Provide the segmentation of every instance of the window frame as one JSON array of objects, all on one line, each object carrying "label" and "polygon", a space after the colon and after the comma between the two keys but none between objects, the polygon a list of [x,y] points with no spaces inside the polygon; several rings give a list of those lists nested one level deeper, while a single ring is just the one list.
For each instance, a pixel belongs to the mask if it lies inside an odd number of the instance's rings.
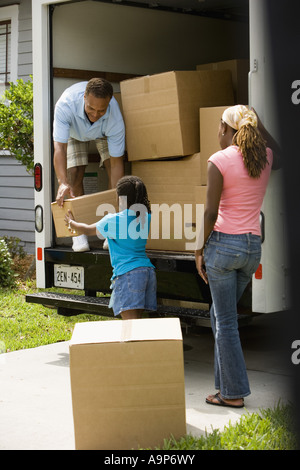
[{"label": "window frame", "polygon": [[[11,49],[11,41],[9,43],[9,35],[11,40],[11,21],[12,20],[7,20],[1,21],[1,18],[0,21],[0,27],[2,26],[6,26],[5,31],[4,33],[0,32],[0,37],[5,36],[5,53],[4,62],[3,60],[5,67],[3,73],[0,69],[0,83],[5,83],[3,84],[7,86],[9,85],[9,81],[8,76],[10,77],[11,73],[10,69],[11,69],[11,50],[8,49],[10,48]],[[4,75],[4,81],[2,82],[1,80]],[[10,68],[9,66],[9,57],[10,59]],[[9,29],[9,25],[10,27],[10,32]]]},{"label": "window frame", "polygon": [[[11,36],[10,47],[10,82],[16,82],[18,75],[18,23],[19,9],[19,5],[10,5],[12,6],[0,7],[0,23],[10,21],[11,26],[11,30],[10,34]],[[0,84],[3,86],[7,86],[7,82]]]}]

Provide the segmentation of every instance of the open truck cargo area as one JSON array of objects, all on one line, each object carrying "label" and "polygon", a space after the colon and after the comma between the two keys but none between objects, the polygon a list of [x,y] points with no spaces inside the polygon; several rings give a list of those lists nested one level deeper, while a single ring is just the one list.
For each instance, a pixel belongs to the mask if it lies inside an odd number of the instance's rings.
[{"label": "open truck cargo area", "polygon": [[[58,314],[69,315],[75,315],[81,313],[90,313],[113,317],[112,310],[108,308],[110,289],[111,266],[108,252],[104,250],[91,251],[87,253],[75,253],[69,248],[55,248],[45,250],[47,283],[49,287],[53,285],[60,286],[70,285],[71,281],[67,279],[66,267],[77,266],[84,268],[84,292],[75,294],[65,294],[50,292],[27,295],[27,301],[39,303],[57,308]],[[159,301],[156,315],[162,316],[173,315],[189,318],[189,322],[198,323],[199,318],[204,322],[209,319],[208,305],[210,301],[210,296],[208,288],[200,282],[200,278],[196,274],[196,269],[190,270],[195,264],[193,255],[173,252],[169,253],[149,251],[148,255],[156,268],[158,285],[158,295]]]},{"label": "open truck cargo area", "polygon": [[[263,0],[213,0],[206,2],[191,0],[162,0],[156,4],[146,1],[74,1],[40,0],[33,10],[33,29],[35,145],[35,163],[43,184],[35,190],[36,213],[43,219],[36,232],[37,288],[61,287],[77,291],[66,294],[43,292],[27,296],[26,300],[56,307],[59,314],[69,315],[88,312],[111,316],[113,311],[108,308],[112,270],[108,251],[103,249],[101,240],[92,237],[89,252],[73,253],[71,238],[64,236],[63,217],[60,213],[61,233],[53,222],[51,207],[58,188],[53,166],[52,126],[54,107],[62,92],[72,84],[99,76],[110,81],[124,118],[126,133],[126,154],[125,173],[140,176],[146,185],[151,203],[179,207],[181,217],[179,222],[169,211],[171,234],[179,228],[184,235],[165,239],[161,236],[149,238],[147,253],[156,269],[157,279],[158,315],[177,315],[190,324],[209,324],[210,291],[196,271],[193,244],[188,244],[191,238],[185,238],[184,205],[205,205],[207,158],[218,149],[217,130],[222,111],[228,106],[242,102],[255,108],[271,132],[276,129],[273,112],[271,90],[269,86],[270,66],[266,44]],[[239,304],[240,318],[251,319],[252,315],[288,309],[286,258],[284,252],[284,216],[281,203],[281,182],[279,173],[271,177],[261,216],[263,239],[261,264]],[[108,191],[107,176],[103,167],[99,168],[99,157],[92,145],[84,179],[85,195]],[[198,218],[193,212],[188,234],[195,233]],[[96,218],[96,206],[91,213]]]}]

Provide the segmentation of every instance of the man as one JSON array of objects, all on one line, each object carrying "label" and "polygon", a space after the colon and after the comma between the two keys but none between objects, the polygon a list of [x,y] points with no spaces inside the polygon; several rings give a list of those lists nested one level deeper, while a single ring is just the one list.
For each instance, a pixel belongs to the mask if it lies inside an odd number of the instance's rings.
[{"label": "man", "polygon": [[[118,104],[113,95],[112,85],[106,80],[99,78],[94,78],[87,82],[80,82],[66,89],[55,106],[53,135],[54,145],[54,167],[59,185],[56,200],[61,207],[65,196],[76,197],[83,195],[83,179],[86,166],[88,162],[88,145],[90,141],[95,141],[100,157],[100,165],[104,165],[107,171],[109,182],[109,188],[115,188],[118,181],[124,174],[125,126]],[[89,247],[86,235],[73,238],[73,251],[88,251]]]}]

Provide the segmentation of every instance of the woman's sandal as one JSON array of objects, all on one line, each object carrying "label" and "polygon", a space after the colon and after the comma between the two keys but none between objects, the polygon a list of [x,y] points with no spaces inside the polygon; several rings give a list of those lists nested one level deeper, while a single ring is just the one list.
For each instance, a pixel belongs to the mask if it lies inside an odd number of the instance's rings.
[{"label": "woman's sandal", "polygon": [[[229,407],[234,408],[240,408],[244,407],[244,401],[242,398],[243,403],[239,405],[237,405],[229,403],[223,399],[222,398],[219,391],[216,394],[212,396],[212,400],[209,400],[210,399],[206,398],[206,403],[217,406]],[[213,401],[211,401],[215,399],[218,400],[215,402]]]}]

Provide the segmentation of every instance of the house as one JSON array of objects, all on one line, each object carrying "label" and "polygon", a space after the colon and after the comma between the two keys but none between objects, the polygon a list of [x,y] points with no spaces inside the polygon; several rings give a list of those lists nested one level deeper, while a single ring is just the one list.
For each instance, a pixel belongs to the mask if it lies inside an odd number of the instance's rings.
[{"label": "house", "polygon": [[[19,238],[25,251],[29,253],[34,253],[35,237],[34,210],[34,200],[33,177],[28,174],[25,167],[6,151],[0,149],[0,237],[5,236]],[[21,0],[17,1],[0,0],[0,94],[2,94],[7,83],[21,78],[26,82],[32,73],[32,29],[31,0]]]}]

